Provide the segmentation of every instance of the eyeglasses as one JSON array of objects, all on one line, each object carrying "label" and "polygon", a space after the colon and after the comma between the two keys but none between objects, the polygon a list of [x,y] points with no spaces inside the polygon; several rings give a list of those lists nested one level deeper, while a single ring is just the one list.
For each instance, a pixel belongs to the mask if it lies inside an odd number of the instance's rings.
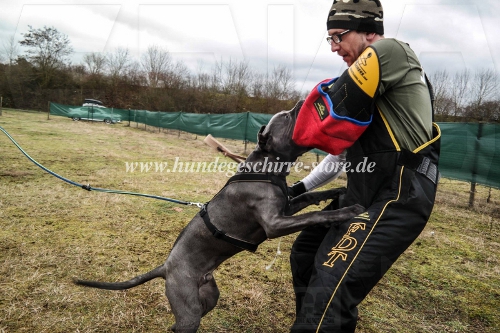
[{"label": "eyeglasses", "polygon": [[342,36],[346,34],[352,30],[347,30],[343,32],[338,34],[334,34],[326,38],[327,42],[331,45],[333,41],[333,43],[338,44],[341,42],[342,42]]}]

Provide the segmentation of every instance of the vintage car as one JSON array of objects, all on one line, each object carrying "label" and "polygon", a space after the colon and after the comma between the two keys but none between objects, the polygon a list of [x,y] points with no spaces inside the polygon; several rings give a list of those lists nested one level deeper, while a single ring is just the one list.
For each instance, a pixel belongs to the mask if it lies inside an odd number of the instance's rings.
[{"label": "vintage car", "polygon": [[106,108],[101,101],[93,99],[85,99],[82,107],[70,109],[68,116],[75,121],[83,120],[103,122],[107,124],[119,123],[121,120],[120,116],[112,114],[112,109]]}]

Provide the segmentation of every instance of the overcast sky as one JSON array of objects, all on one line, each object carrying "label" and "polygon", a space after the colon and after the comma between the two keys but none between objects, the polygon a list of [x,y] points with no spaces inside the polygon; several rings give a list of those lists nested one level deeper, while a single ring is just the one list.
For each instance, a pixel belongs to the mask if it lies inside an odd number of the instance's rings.
[{"label": "overcast sky", "polygon": [[[96,4],[96,0],[56,0],[51,2],[34,0],[0,0],[0,46],[12,36],[19,41],[30,25],[36,28],[52,26],[68,36],[75,52],[72,63],[80,63],[83,55],[89,52],[113,52],[117,47],[128,48],[135,58],[152,44],[166,48],[178,60],[182,60],[193,73],[210,70],[215,59],[248,61],[251,67],[264,73],[280,63],[292,68],[299,91],[309,90],[318,82],[326,78],[338,76],[346,67],[341,58],[332,53],[326,41],[326,20],[332,1],[328,0],[198,0],[194,1],[162,0],[108,0],[103,4]],[[456,70],[467,69],[475,70],[489,68],[500,69],[500,29],[497,24],[500,14],[500,1],[496,0],[382,0],[384,10],[385,36],[396,38],[409,43],[421,60],[425,70],[430,73],[438,69]]]}]

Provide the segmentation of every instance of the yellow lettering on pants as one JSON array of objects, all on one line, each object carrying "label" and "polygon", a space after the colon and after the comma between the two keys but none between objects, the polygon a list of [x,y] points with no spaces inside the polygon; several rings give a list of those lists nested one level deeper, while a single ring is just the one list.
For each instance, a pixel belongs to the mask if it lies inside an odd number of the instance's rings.
[{"label": "yellow lettering on pants", "polygon": [[357,240],[350,235],[356,232],[360,229],[365,231],[366,225],[365,223],[352,223],[349,228],[346,234],[342,238],[336,246],[332,248],[331,252],[328,252],[329,260],[323,263],[323,266],[333,267],[335,263],[339,258],[346,262],[348,256],[347,252],[349,252],[356,248],[357,244]]}]

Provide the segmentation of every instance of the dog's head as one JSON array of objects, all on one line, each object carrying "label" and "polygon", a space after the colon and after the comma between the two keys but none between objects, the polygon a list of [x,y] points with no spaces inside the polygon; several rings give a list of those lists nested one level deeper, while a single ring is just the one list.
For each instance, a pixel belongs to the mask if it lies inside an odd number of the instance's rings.
[{"label": "dog's head", "polygon": [[258,144],[257,149],[268,153],[280,158],[281,161],[286,162],[293,162],[301,155],[310,150],[311,148],[299,146],[292,140],[294,129],[298,114],[303,103],[303,101],[299,101],[294,107],[294,108],[288,111],[282,111],[274,115],[266,126],[262,126],[258,134]]}]

